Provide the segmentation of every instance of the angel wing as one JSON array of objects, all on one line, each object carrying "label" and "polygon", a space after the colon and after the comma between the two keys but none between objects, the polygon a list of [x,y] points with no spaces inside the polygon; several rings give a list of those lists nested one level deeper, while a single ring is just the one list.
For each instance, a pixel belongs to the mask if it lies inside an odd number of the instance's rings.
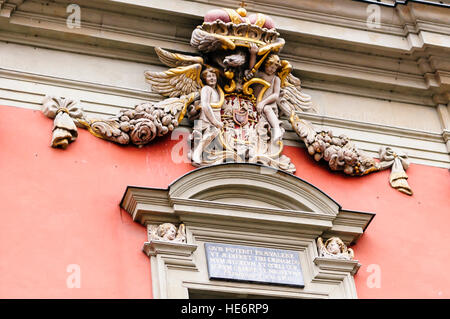
[{"label": "angel wing", "polygon": [[180,224],[179,226],[175,240],[176,241],[185,243],[186,241],[186,235],[185,226],[184,224]]},{"label": "angel wing", "polygon": [[178,97],[200,91],[203,85],[200,78],[200,74],[203,66],[199,63],[195,63],[195,64],[173,68],[163,72],[158,72],[146,71],[145,74],[146,81],[152,85],[152,91],[167,97]]},{"label": "angel wing", "polygon": [[202,57],[183,55],[185,54],[172,53],[161,48],[157,47],[156,46],[155,50],[161,62],[165,64],[170,67],[174,67],[187,66],[194,64],[199,64],[203,65],[204,61]]},{"label": "angel wing", "polygon": [[311,112],[316,113],[317,111],[314,106],[312,102],[311,96],[302,92],[300,85],[300,80],[291,74],[288,74],[284,80],[284,86],[281,91],[281,97],[278,102],[279,107],[285,114],[289,116],[292,111],[296,111]]},{"label": "angel wing", "polygon": [[317,240],[317,245],[319,256],[322,257],[325,255],[326,251],[323,241],[323,240],[320,236]]},{"label": "angel wing", "polygon": [[224,36],[207,32],[198,28],[192,32],[191,45],[201,51],[206,53],[220,49],[235,49],[236,46],[234,42]]},{"label": "angel wing", "polygon": [[161,95],[172,98],[190,94],[195,92],[199,92],[203,85],[200,76],[202,68],[204,64],[203,58],[194,56],[190,56],[182,54],[172,53],[158,47],[155,50],[160,60],[165,64],[173,68],[163,72],[146,71],[144,74],[146,79],[152,86],[152,91]]}]

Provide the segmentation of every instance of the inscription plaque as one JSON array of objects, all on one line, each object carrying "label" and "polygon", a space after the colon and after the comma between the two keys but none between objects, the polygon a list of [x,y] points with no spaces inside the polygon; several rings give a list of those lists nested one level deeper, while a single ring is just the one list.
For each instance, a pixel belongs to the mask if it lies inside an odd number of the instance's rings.
[{"label": "inscription plaque", "polygon": [[216,279],[240,281],[271,284],[287,285],[291,286],[304,287],[304,282],[300,262],[300,256],[298,251],[265,248],[257,247],[214,243],[205,243],[205,251],[209,276],[209,279]]}]

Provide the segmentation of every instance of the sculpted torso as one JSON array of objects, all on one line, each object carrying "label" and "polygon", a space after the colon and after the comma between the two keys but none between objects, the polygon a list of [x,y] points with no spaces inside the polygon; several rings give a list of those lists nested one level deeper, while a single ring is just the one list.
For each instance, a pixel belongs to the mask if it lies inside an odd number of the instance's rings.
[{"label": "sculpted torso", "polygon": [[[280,81],[279,77],[274,74],[270,75],[264,72],[259,71],[256,73],[256,77],[262,79],[266,81],[270,84],[270,86],[265,92],[263,96],[263,100],[264,99],[276,92],[275,91],[275,87],[280,86]],[[258,85],[255,89],[255,96],[258,96],[260,91],[262,90],[262,86]]]},{"label": "sculpted torso", "polygon": [[[201,99],[202,109],[205,110],[211,106],[212,114],[219,123],[221,120],[220,108],[213,108],[210,103],[216,104],[220,101],[220,97],[217,91],[210,86],[206,85],[202,88],[201,93]],[[211,120],[208,116],[208,111],[203,111],[202,113],[201,111],[200,119],[203,121],[209,122],[214,125],[215,124],[213,120]]]}]

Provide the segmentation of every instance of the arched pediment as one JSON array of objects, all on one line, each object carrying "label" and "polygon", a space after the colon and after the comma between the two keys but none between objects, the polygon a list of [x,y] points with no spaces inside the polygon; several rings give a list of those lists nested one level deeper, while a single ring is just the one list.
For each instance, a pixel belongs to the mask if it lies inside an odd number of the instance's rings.
[{"label": "arched pediment", "polygon": [[178,179],[169,186],[169,194],[171,198],[191,199],[240,205],[317,213],[337,216],[340,205],[319,189],[307,182],[289,173],[255,164],[239,163],[230,163],[205,167],[192,171]]},{"label": "arched pediment", "polygon": [[[177,179],[166,189],[128,187],[120,205],[131,214],[133,220],[147,226],[148,240],[144,245],[143,251],[150,257],[155,298],[191,298],[200,292],[208,295],[214,291],[220,293],[231,292],[238,294],[302,298],[356,298],[353,276],[360,266],[357,260],[347,260],[329,259],[318,256],[317,239],[338,236],[347,244],[355,243],[375,214],[342,210],[339,204],[313,185],[291,174],[255,164],[231,163],[205,167],[194,170]],[[234,276],[211,275],[208,262],[211,258],[227,258],[228,254],[213,257],[207,250],[210,246],[230,248],[229,261],[235,264],[243,261],[233,249],[241,251],[265,251],[288,252],[298,257],[299,271],[295,276],[302,276],[304,285],[288,288],[272,285],[267,274],[259,283],[227,282]],[[184,241],[158,239],[154,230],[168,223],[178,226],[177,235],[184,236]],[[268,261],[256,259],[256,252],[253,261],[270,272]],[[251,267],[241,271],[243,278],[248,278],[252,272]],[[219,263],[225,266],[225,259]],[[214,266],[217,271],[222,266]]]},{"label": "arched pediment", "polygon": [[342,210],[341,206],[329,196],[313,185],[291,174],[256,164],[240,163],[229,163],[199,168],[184,175],[175,181],[166,189],[135,187],[129,185],[120,205],[133,216],[134,220],[144,225],[154,224],[159,222],[216,224],[222,224],[232,228],[247,225],[253,229],[308,233],[314,236],[319,235],[330,236],[339,235],[347,244],[356,242],[375,214]]}]

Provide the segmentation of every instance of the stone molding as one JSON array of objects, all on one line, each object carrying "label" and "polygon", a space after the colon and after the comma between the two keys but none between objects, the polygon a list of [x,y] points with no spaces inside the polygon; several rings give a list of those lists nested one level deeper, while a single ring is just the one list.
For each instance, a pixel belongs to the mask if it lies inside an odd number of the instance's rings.
[{"label": "stone molding", "polygon": [[0,17],[10,18],[13,13],[17,8],[19,6],[25,1],[23,0],[0,0]]},{"label": "stone molding", "polygon": [[[59,88],[65,92],[70,90],[71,94],[67,95],[81,99],[84,110],[91,116],[101,118],[117,114],[120,109],[128,108],[143,101],[159,101],[160,97],[146,91],[88,82],[66,79],[4,69],[0,69],[0,77],[7,80],[17,82],[16,86],[6,82],[0,90],[0,104],[40,110],[42,101],[50,86]],[[298,114],[303,118],[311,122],[318,128],[337,130],[345,130],[344,134],[350,137],[359,147],[376,158],[381,144],[388,145],[394,148],[407,151],[412,163],[416,163],[447,168],[450,164],[449,149],[445,145],[445,133],[424,131],[408,128],[343,119],[329,116],[302,112]],[[285,145],[303,147],[297,136],[286,121]],[[188,128],[187,118],[180,123],[184,129]],[[315,85],[307,84],[303,87],[314,87]],[[336,91],[326,88],[327,91]],[[106,101],[116,101],[111,103]]]},{"label": "stone molding", "polygon": [[158,299],[166,299],[170,297],[168,294],[170,282],[170,278],[168,278],[163,274],[169,269],[184,273],[187,272],[196,272],[197,268],[192,257],[192,253],[197,249],[197,245],[191,245],[179,243],[152,241],[144,243],[143,251],[150,257],[152,274],[152,278],[153,298]]},{"label": "stone molding", "polygon": [[[353,277],[360,265],[356,260],[337,260],[318,257],[316,239],[320,236],[327,238],[338,235],[346,244],[355,243],[369,224],[375,214],[344,210],[331,198],[312,185],[290,174],[254,164],[231,163],[197,169],[186,174],[171,184],[167,189],[128,187],[120,205],[132,216],[133,220],[148,227],[164,223],[185,224],[187,243],[151,241],[145,243],[143,250],[150,259],[154,298],[188,298],[190,293],[207,293],[232,294],[241,296],[252,295],[264,297],[315,298],[357,298]],[[204,244],[209,242],[299,251],[305,283],[304,288],[215,280],[208,280]]]},{"label": "stone molding", "polygon": [[[65,49],[70,49],[70,46],[82,45],[84,41],[78,38],[83,33],[93,38],[100,38],[104,41],[116,42],[112,47],[123,48],[123,58],[132,58],[129,53],[138,54],[142,57],[151,55],[151,48],[158,46],[191,53],[193,49],[188,46],[189,39],[177,36],[177,34],[189,34],[193,25],[198,24],[201,17],[200,12],[205,12],[214,6],[210,4],[205,4],[200,1],[186,1],[198,4],[194,12],[184,1],[174,0],[162,3],[123,2],[119,1],[110,2],[90,1],[97,2],[95,6],[84,1],[76,1],[84,8],[83,29],[74,31],[65,27],[64,3],[53,4],[45,8],[45,13],[37,11],[35,6],[25,5],[13,14],[19,19],[14,25],[17,29],[21,25],[31,27],[46,28],[69,34],[72,39]],[[256,6],[250,2],[248,9],[263,12],[267,11],[280,21],[279,31],[288,33],[286,38],[291,45],[286,46],[285,53],[291,62],[296,62],[291,59],[300,53],[292,47],[296,45],[290,36],[293,32],[301,34],[302,38],[315,37],[325,37],[328,45],[320,49],[323,56],[320,61],[331,63],[341,49],[346,51],[346,58],[336,65],[337,76],[347,74],[351,75],[355,65],[350,65],[348,61],[356,61],[357,51],[362,52],[366,55],[365,64],[371,65],[371,72],[395,70],[398,81],[395,86],[405,85],[427,90],[423,76],[417,68],[416,60],[421,57],[430,58],[436,56],[432,52],[420,53],[417,58],[409,59],[401,55],[392,59],[392,49],[396,45],[403,54],[409,53],[411,46],[404,46],[405,27],[409,22],[397,22],[395,34],[388,35],[384,29],[368,30],[379,37],[390,36],[378,43],[368,43],[362,34],[353,34],[358,27],[360,32],[367,32],[366,20],[367,16],[361,5],[352,1],[342,2],[343,8],[351,4],[352,11],[346,16],[327,11],[327,5],[315,11],[305,10],[307,3],[302,4],[303,8],[295,8],[296,4],[290,3],[289,9],[277,7],[269,1],[264,1]],[[334,38],[341,32],[334,34],[325,28],[319,34],[307,35],[307,29],[283,30],[283,25],[295,24],[295,20],[327,26],[340,24],[339,28],[349,29],[351,39]],[[141,21],[143,25],[149,25],[142,15],[155,19],[160,11],[164,11],[167,21],[173,15],[173,21],[178,21],[177,30],[184,30],[174,33],[174,25],[160,20],[158,31],[132,28],[136,23],[126,23],[127,20]],[[437,22],[420,20],[416,25],[416,32],[434,32],[442,36],[450,34],[448,27],[444,24],[436,29]],[[10,41],[42,41],[41,45],[46,46],[45,42],[53,48],[63,48],[64,44],[58,39],[53,45],[47,42],[52,40],[50,35],[37,36],[33,39],[20,39],[21,32],[7,32]],[[395,64],[398,57],[416,67],[415,71],[400,72],[389,64]],[[87,51],[97,55],[110,54],[115,50],[91,46]],[[348,58],[349,48],[341,48],[343,42],[360,46],[352,59]],[[103,8],[102,14],[111,18],[108,23],[97,24],[95,18],[100,8]],[[386,51],[367,59],[367,55],[372,53],[375,46]],[[118,12],[127,12],[115,25],[112,18]],[[433,25],[433,31],[422,31],[428,24]],[[444,62],[447,66],[440,71],[448,71],[449,62]],[[305,64],[305,58],[300,58],[298,64]],[[302,47],[308,48],[308,43],[301,42]],[[383,84],[385,80],[375,80],[376,83]],[[427,13],[428,7],[420,8]],[[385,61],[375,67],[374,63]],[[307,11],[305,15],[295,13]],[[415,3],[408,6],[415,9]],[[421,51],[428,44],[424,42]],[[129,50],[130,46],[135,46],[134,50]],[[344,68],[344,74],[338,68]],[[333,52],[333,45],[338,51]],[[296,53],[288,53],[294,49]],[[429,43],[435,48],[435,43]],[[137,14],[138,7],[141,14]],[[385,63],[390,59],[392,63]],[[14,36],[20,36],[15,40]],[[383,48],[382,43],[386,43]]]},{"label": "stone molding", "polygon": [[[325,237],[340,236],[346,244],[355,243],[373,217],[374,213],[368,213],[344,210],[332,199],[317,188],[293,175],[267,167],[254,164],[229,163],[201,168],[190,172],[171,184],[168,189],[143,188],[128,186],[120,205],[132,216],[133,220],[144,225],[167,222],[174,223],[187,222],[222,223],[232,227],[241,227],[243,222],[251,221],[253,228],[268,230],[279,227],[279,231],[305,231],[311,234],[325,234]],[[264,207],[260,203],[256,206],[251,205],[254,199],[264,195]],[[243,204],[242,201],[249,201],[251,204]],[[229,202],[234,198],[240,201]]]},{"label": "stone molding", "polygon": [[[297,2],[288,0],[282,8],[273,0],[248,2],[247,10],[270,13],[280,24],[279,30],[288,41],[282,55],[292,62],[295,74],[302,78],[304,88],[318,89],[327,91],[433,107],[448,103],[450,62],[447,47],[436,42],[433,38],[444,40],[450,35],[450,29],[433,6],[422,6],[412,3],[382,12],[381,29],[368,30],[387,44],[368,42],[362,35],[366,30],[364,3],[343,0],[338,11],[332,10],[326,6],[308,6],[308,1]],[[153,51],[154,46],[185,52],[193,52],[188,43],[192,27],[200,22],[202,13],[216,6],[208,1],[198,0],[185,1],[171,0],[163,3],[134,1],[70,1],[52,2],[42,7],[38,1],[28,2],[11,0],[0,1],[2,12],[9,11],[7,20],[0,16],[1,23],[0,40],[65,51],[150,64],[155,67],[160,64]],[[417,147],[402,145],[404,136],[410,140],[406,143],[410,145],[421,132],[370,123],[357,123],[348,120],[348,127],[358,126],[367,127],[362,132],[374,130],[389,131],[392,147],[407,149],[412,162],[441,167],[449,167],[449,146],[445,147],[445,130],[431,133],[433,145]],[[0,77],[30,82],[35,81],[53,86],[117,96],[131,99],[130,106],[136,104],[135,100],[154,100],[159,98],[144,91],[61,78],[50,77],[43,74],[26,74],[17,70],[2,69]],[[47,92],[36,93],[27,91],[18,83],[19,90],[0,92],[0,99],[4,104],[38,109],[40,101]],[[76,2],[83,8],[83,28],[75,30],[66,27],[66,4]],[[87,99],[86,112],[100,115],[115,114],[117,109],[124,107]],[[289,24],[301,23],[319,27],[314,34],[303,28],[290,29]],[[362,148],[374,155],[378,146],[371,142],[363,142]],[[335,31],[340,28],[349,32],[351,39],[339,38]],[[317,123],[337,122],[326,117],[317,118]],[[411,35],[420,38],[419,42],[410,43]],[[234,1],[225,1],[222,5],[235,6]],[[358,135],[346,134],[355,141],[358,141]],[[99,13],[104,18],[101,24],[96,19]],[[322,39],[327,45],[322,45],[315,39]],[[287,144],[298,145],[293,139]],[[385,13],[390,13],[390,24]],[[37,36],[29,37],[30,30]],[[440,149],[435,143],[443,144]]]}]

